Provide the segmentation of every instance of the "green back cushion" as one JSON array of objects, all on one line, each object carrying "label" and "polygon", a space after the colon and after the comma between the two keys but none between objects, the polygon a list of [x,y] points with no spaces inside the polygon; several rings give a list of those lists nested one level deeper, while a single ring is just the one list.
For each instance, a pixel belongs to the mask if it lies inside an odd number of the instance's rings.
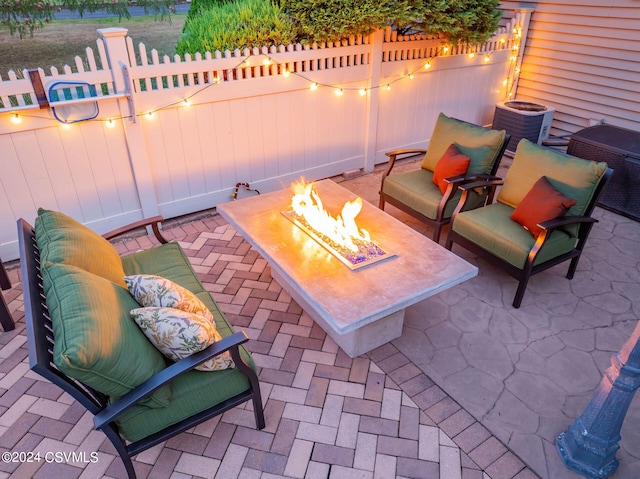
[{"label": "green back cushion", "polygon": [[426,153],[422,163],[422,168],[432,171],[451,144],[455,144],[463,154],[470,157],[470,164],[467,173],[471,175],[489,173],[493,164],[497,159],[500,148],[504,141],[506,133],[504,130],[493,130],[454,119],[440,113],[438,118]]},{"label": "green back cushion", "polygon": [[567,215],[583,215],[595,191],[596,187],[607,169],[607,164],[602,162],[595,162],[574,157],[561,152],[537,145],[526,139],[522,139],[518,144],[512,164],[506,174],[504,184],[500,190],[497,200],[514,208],[518,205],[533,186],[542,176],[546,176],[554,187],[567,197],[575,199],[577,203],[568,210]]},{"label": "green back cushion", "polygon": [[[129,311],[139,306],[126,289],[104,278],[95,275],[74,266],[47,262],[42,265],[44,291],[52,320],[55,340],[54,347],[54,364],[66,374],[113,398],[118,398],[166,367],[164,358],[147,339],[129,315]],[[168,406],[171,394],[170,386],[163,386],[142,403],[155,408]]]},{"label": "green back cushion", "polygon": [[113,245],[93,231],[67,215],[49,210],[39,209],[38,216],[35,221],[35,232],[42,262],[49,261],[55,263],[63,263],[73,265],[126,287],[123,279],[125,275],[119,255]]}]

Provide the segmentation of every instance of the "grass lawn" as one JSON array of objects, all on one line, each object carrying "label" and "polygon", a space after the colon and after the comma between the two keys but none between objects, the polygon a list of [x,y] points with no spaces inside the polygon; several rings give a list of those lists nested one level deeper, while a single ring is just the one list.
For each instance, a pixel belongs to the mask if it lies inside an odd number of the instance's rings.
[{"label": "grass lawn", "polygon": [[173,55],[176,44],[180,37],[187,14],[171,14],[171,23],[166,19],[161,21],[153,15],[133,17],[119,21],[117,17],[113,18],[68,20],[56,20],[44,26],[43,30],[34,33],[33,37],[28,36],[21,40],[18,36],[11,36],[7,30],[0,29],[0,78],[6,80],[8,71],[13,69],[17,73],[25,69],[42,68],[48,73],[51,66],[55,66],[61,71],[63,66],[68,65],[75,71],[75,57],[80,56],[86,65],[85,49],[90,46],[97,55],[96,41],[99,37],[96,30],[100,28],[119,27],[128,28],[128,37],[131,37],[136,48],[139,43],[144,43],[148,52],[155,48],[162,55]]}]

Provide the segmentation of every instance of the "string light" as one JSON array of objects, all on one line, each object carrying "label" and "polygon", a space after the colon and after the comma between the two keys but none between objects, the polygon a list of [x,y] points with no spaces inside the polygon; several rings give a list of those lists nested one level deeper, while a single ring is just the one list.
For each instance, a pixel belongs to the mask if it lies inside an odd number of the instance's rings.
[{"label": "string light", "polygon": [[[293,74],[302,78],[310,83],[309,87],[313,92],[321,86],[332,88],[337,96],[343,96],[345,90],[354,91],[358,91],[359,95],[365,96],[369,89],[385,87],[387,91],[391,91],[391,85],[405,77],[411,79],[415,79],[415,72],[421,69],[427,70],[431,68],[434,57],[427,59],[425,63],[411,72],[400,74],[397,78],[386,84],[364,88],[345,88],[332,85],[321,84],[310,79],[299,73],[292,71],[283,64],[281,64],[264,54],[255,55],[262,58],[262,64],[266,66],[277,65],[276,73],[278,72],[283,76],[287,77]],[[189,106],[191,103],[189,99],[212,85],[218,84],[224,80],[216,74],[213,74],[210,82],[184,99],[157,108],[135,116],[144,116],[149,120],[153,119],[157,111],[177,105]],[[231,71],[238,68],[251,66],[251,54],[245,58],[234,68],[228,69]],[[443,45],[440,50],[440,55],[447,54],[450,50],[450,45]],[[20,114],[16,113],[10,118],[13,123],[20,123],[21,119]],[[114,127],[115,123],[113,117],[106,120],[98,120],[101,121],[106,121],[109,128]],[[513,29],[514,36],[519,38],[522,34],[522,30],[518,27]],[[484,62],[489,62],[492,52],[484,54]],[[519,51],[519,44],[515,43],[512,48],[513,52]],[[513,62],[517,61],[517,55],[514,54],[508,58]],[[503,36],[499,40],[500,45],[506,43],[507,40]],[[472,51],[468,53],[469,58],[474,58],[476,53]],[[505,86],[509,84],[509,77],[503,83]],[[123,116],[115,119],[131,118],[131,116]],[[519,69],[514,67],[515,74],[519,73]]]}]

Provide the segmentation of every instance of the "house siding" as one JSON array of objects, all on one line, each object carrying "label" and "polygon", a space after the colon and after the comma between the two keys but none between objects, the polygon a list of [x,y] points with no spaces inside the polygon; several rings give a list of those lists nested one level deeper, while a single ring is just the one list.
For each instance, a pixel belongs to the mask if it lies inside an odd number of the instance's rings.
[{"label": "house siding", "polygon": [[503,21],[510,19],[518,9],[527,8],[533,9],[526,42],[522,64],[515,97],[519,100],[533,101],[556,109],[551,131],[551,136],[565,136],[592,125],[601,122],[640,131],[640,0],[571,0],[562,2],[541,0],[524,3],[503,0],[499,6],[505,11]]}]

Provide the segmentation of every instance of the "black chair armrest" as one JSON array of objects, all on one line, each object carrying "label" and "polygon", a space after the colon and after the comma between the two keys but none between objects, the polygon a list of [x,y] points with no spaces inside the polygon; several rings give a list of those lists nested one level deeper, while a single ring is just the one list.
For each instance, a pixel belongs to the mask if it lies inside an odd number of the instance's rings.
[{"label": "black chair armrest", "polygon": [[396,150],[388,152],[384,154],[390,157],[396,157],[402,155],[408,155],[425,154],[427,150],[421,149],[399,149],[401,150]]},{"label": "black chair armrest", "polygon": [[498,180],[501,179],[493,175],[483,174],[471,175],[461,174],[463,175],[458,175],[443,179],[445,182],[450,183],[462,183],[462,182],[466,183],[474,181],[478,181],[483,180],[483,181],[494,180]]},{"label": "black chair armrest", "polygon": [[473,189],[478,188],[483,188],[487,187],[490,188],[489,194],[487,196],[487,204],[492,203],[496,187],[504,183],[503,179],[492,175],[477,175],[480,181],[461,182],[458,187],[462,192],[460,199],[452,214],[451,219],[452,223],[454,221],[456,216],[462,211],[468,198],[468,192]]},{"label": "black chair armrest", "polygon": [[161,244],[169,243],[162,235],[159,230],[159,224],[165,220],[162,216],[155,216],[147,219],[143,219],[108,232],[102,235],[104,239],[110,240],[125,233],[151,225],[154,235]]},{"label": "black chair armrest", "polygon": [[238,346],[246,342],[248,338],[244,332],[238,332],[224,338],[201,351],[172,364],[118,399],[94,416],[94,424],[96,429],[100,429],[110,423],[121,414],[151,394],[162,386],[193,369],[200,364],[228,350],[232,350],[232,357],[236,363],[240,358],[238,350]]},{"label": "black chair armrest", "polygon": [[577,216],[561,216],[538,224],[538,226],[544,230],[548,230],[551,231],[559,227],[568,225],[572,224],[585,223],[595,223],[599,221],[593,217]]},{"label": "black chair armrest", "polygon": [[589,229],[592,224],[598,222],[598,220],[594,218],[586,216],[562,216],[537,224],[543,230],[536,239],[534,244],[528,255],[528,263],[533,264],[536,257],[554,230],[560,227],[575,224],[587,225]]},{"label": "black chair armrest", "polygon": [[504,182],[502,178],[496,177],[488,177],[490,178],[483,179],[479,181],[472,181],[463,184],[458,187],[463,191],[470,190],[475,188],[490,187],[495,187],[503,184]]},{"label": "black chair armrest", "polygon": [[397,160],[399,155],[400,156],[406,155],[410,156],[418,154],[425,154],[427,150],[421,149],[404,149],[400,150],[396,150],[384,153],[389,157],[388,165],[382,177],[382,181],[389,175]]}]

